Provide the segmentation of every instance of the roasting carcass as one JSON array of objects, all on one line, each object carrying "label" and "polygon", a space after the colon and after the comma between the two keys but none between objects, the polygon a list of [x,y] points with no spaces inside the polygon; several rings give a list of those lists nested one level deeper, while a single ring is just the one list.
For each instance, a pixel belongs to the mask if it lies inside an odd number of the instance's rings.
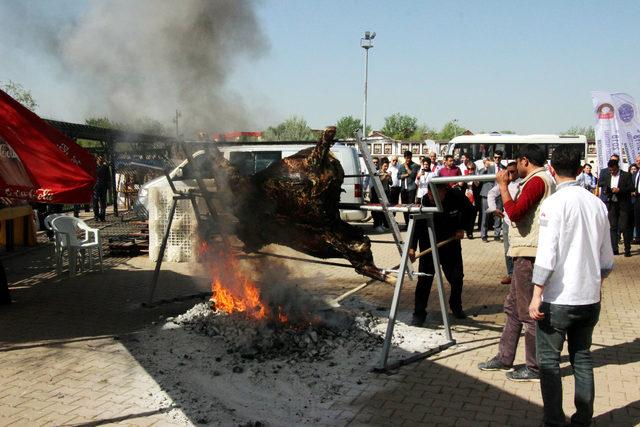
[{"label": "roasting carcass", "polygon": [[226,195],[226,204],[239,220],[236,230],[237,237],[244,243],[246,252],[252,252],[272,243],[283,245],[318,258],[346,258],[359,273],[380,280],[386,279],[380,270],[374,264],[370,241],[360,229],[341,220],[338,207],[344,174],[343,169],[339,162],[330,152],[336,132],[336,127],[327,127],[316,145],[271,165],[266,169],[254,175],[245,176],[227,161],[218,150],[214,148],[212,170],[217,183],[219,193]]}]

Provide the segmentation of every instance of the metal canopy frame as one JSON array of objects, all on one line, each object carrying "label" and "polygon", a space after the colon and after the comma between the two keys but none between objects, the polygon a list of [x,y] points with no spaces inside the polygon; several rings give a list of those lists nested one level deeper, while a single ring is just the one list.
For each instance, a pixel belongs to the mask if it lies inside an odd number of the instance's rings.
[{"label": "metal canopy frame", "polygon": [[[384,270],[388,272],[397,273],[397,277],[390,309],[383,347],[378,364],[374,367],[374,371],[383,372],[423,359],[453,346],[456,342],[452,335],[445,298],[441,265],[435,232],[434,214],[443,212],[443,207],[437,189],[437,184],[447,184],[461,182],[486,181],[495,181],[495,174],[458,176],[454,177],[435,177],[430,179],[429,186],[430,191],[433,195],[435,206],[429,207],[406,205],[390,206],[377,172],[374,167],[369,149],[362,137],[362,133],[359,129],[356,134],[356,142],[364,159],[370,178],[381,201],[380,206],[365,205],[361,207],[365,211],[383,211],[391,228],[394,239],[400,254],[400,263],[397,270]],[[441,312],[447,341],[439,346],[403,359],[389,363],[389,356],[397,314],[400,296],[406,273],[412,281],[416,277],[426,273],[413,272],[408,253],[415,233],[416,220],[427,219],[427,231],[429,237]],[[392,212],[402,212],[411,214],[407,228],[406,241],[402,240],[399,227]]]}]

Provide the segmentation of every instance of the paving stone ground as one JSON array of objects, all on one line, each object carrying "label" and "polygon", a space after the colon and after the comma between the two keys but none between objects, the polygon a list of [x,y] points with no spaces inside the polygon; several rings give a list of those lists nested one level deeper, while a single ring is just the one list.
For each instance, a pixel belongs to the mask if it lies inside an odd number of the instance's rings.
[{"label": "paving stone ground", "polygon": [[[72,279],[54,275],[51,244],[42,243],[38,248],[3,256],[15,304],[0,308],[0,425],[174,425],[178,422],[168,414],[178,402],[159,407],[144,398],[151,392],[162,393],[160,386],[119,340],[119,336],[146,329],[162,316],[177,315],[193,305],[193,300],[143,309],[140,303],[146,300],[154,265],[145,257],[106,257],[104,273],[91,272]],[[500,306],[508,288],[498,282],[504,274],[502,244],[475,239],[462,242],[465,268],[464,308],[470,316],[469,320],[453,322],[453,333],[458,345],[421,361],[375,377],[370,385],[355,389],[331,408],[337,425],[539,425],[541,418],[541,399],[538,383],[510,383],[501,372],[490,373],[478,371],[476,364],[495,355],[504,317]],[[595,331],[592,347],[596,382],[595,425],[640,425],[640,350],[638,308],[640,301],[640,247],[635,246],[632,258],[616,257],[616,268],[604,286],[601,318]],[[325,264],[286,248],[271,246],[263,251],[276,254],[270,258],[313,280],[308,285],[310,290],[334,297],[362,283],[364,279],[348,268]],[[195,265],[164,263],[157,297],[162,298],[199,292],[209,289],[206,278]],[[389,234],[372,235],[376,263],[383,268],[397,264],[399,258]],[[389,307],[393,287],[376,283],[356,294],[353,298]],[[565,348],[563,363],[564,404],[567,415],[573,412],[573,380]],[[437,327],[439,312],[438,297],[433,289],[429,306],[430,316],[429,327]],[[412,308],[413,286],[408,282],[401,293],[401,309],[408,310]],[[103,233],[118,233],[122,225],[111,217]],[[515,362],[523,363],[523,341]]]}]

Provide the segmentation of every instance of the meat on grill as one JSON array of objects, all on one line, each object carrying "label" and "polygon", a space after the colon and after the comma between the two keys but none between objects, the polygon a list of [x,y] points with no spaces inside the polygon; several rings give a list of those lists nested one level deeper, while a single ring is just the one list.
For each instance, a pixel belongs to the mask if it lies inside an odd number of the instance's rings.
[{"label": "meat on grill", "polygon": [[318,258],[346,258],[359,273],[382,281],[386,278],[374,264],[370,241],[360,229],[341,220],[338,207],[344,174],[341,164],[330,152],[336,132],[336,127],[327,127],[316,145],[272,164],[267,169],[250,176],[244,176],[222,156],[220,152],[214,149],[212,171],[217,183],[227,183],[219,186],[218,191],[226,194],[226,205],[232,207],[233,213],[239,220],[236,231],[238,238],[244,242],[246,252],[253,252],[270,243],[280,244]]}]

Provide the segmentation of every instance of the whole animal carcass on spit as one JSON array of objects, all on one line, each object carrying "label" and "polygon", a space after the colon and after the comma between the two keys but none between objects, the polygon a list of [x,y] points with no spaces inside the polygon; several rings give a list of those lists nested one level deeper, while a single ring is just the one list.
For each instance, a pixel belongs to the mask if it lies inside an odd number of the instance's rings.
[{"label": "whole animal carcass on spit", "polygon": [[338,207],[344,174],[341,164],[330,152],[336,132],[336,127],[327,127],[316,145],[272,164],[264,170],[247,177],[228,162],[217,149],[213,149],[212,173],[217,183],[218,191],[226,195],[226,203],[239,221],[236,229],[237,237],[244,243],[246,252],[253,252],[270,243],[281,244],[318,258],[346,258],[359,273],[378,280],[384,280],[385,276],[374,264],[370,241],[360,229],[341,220]]}]

